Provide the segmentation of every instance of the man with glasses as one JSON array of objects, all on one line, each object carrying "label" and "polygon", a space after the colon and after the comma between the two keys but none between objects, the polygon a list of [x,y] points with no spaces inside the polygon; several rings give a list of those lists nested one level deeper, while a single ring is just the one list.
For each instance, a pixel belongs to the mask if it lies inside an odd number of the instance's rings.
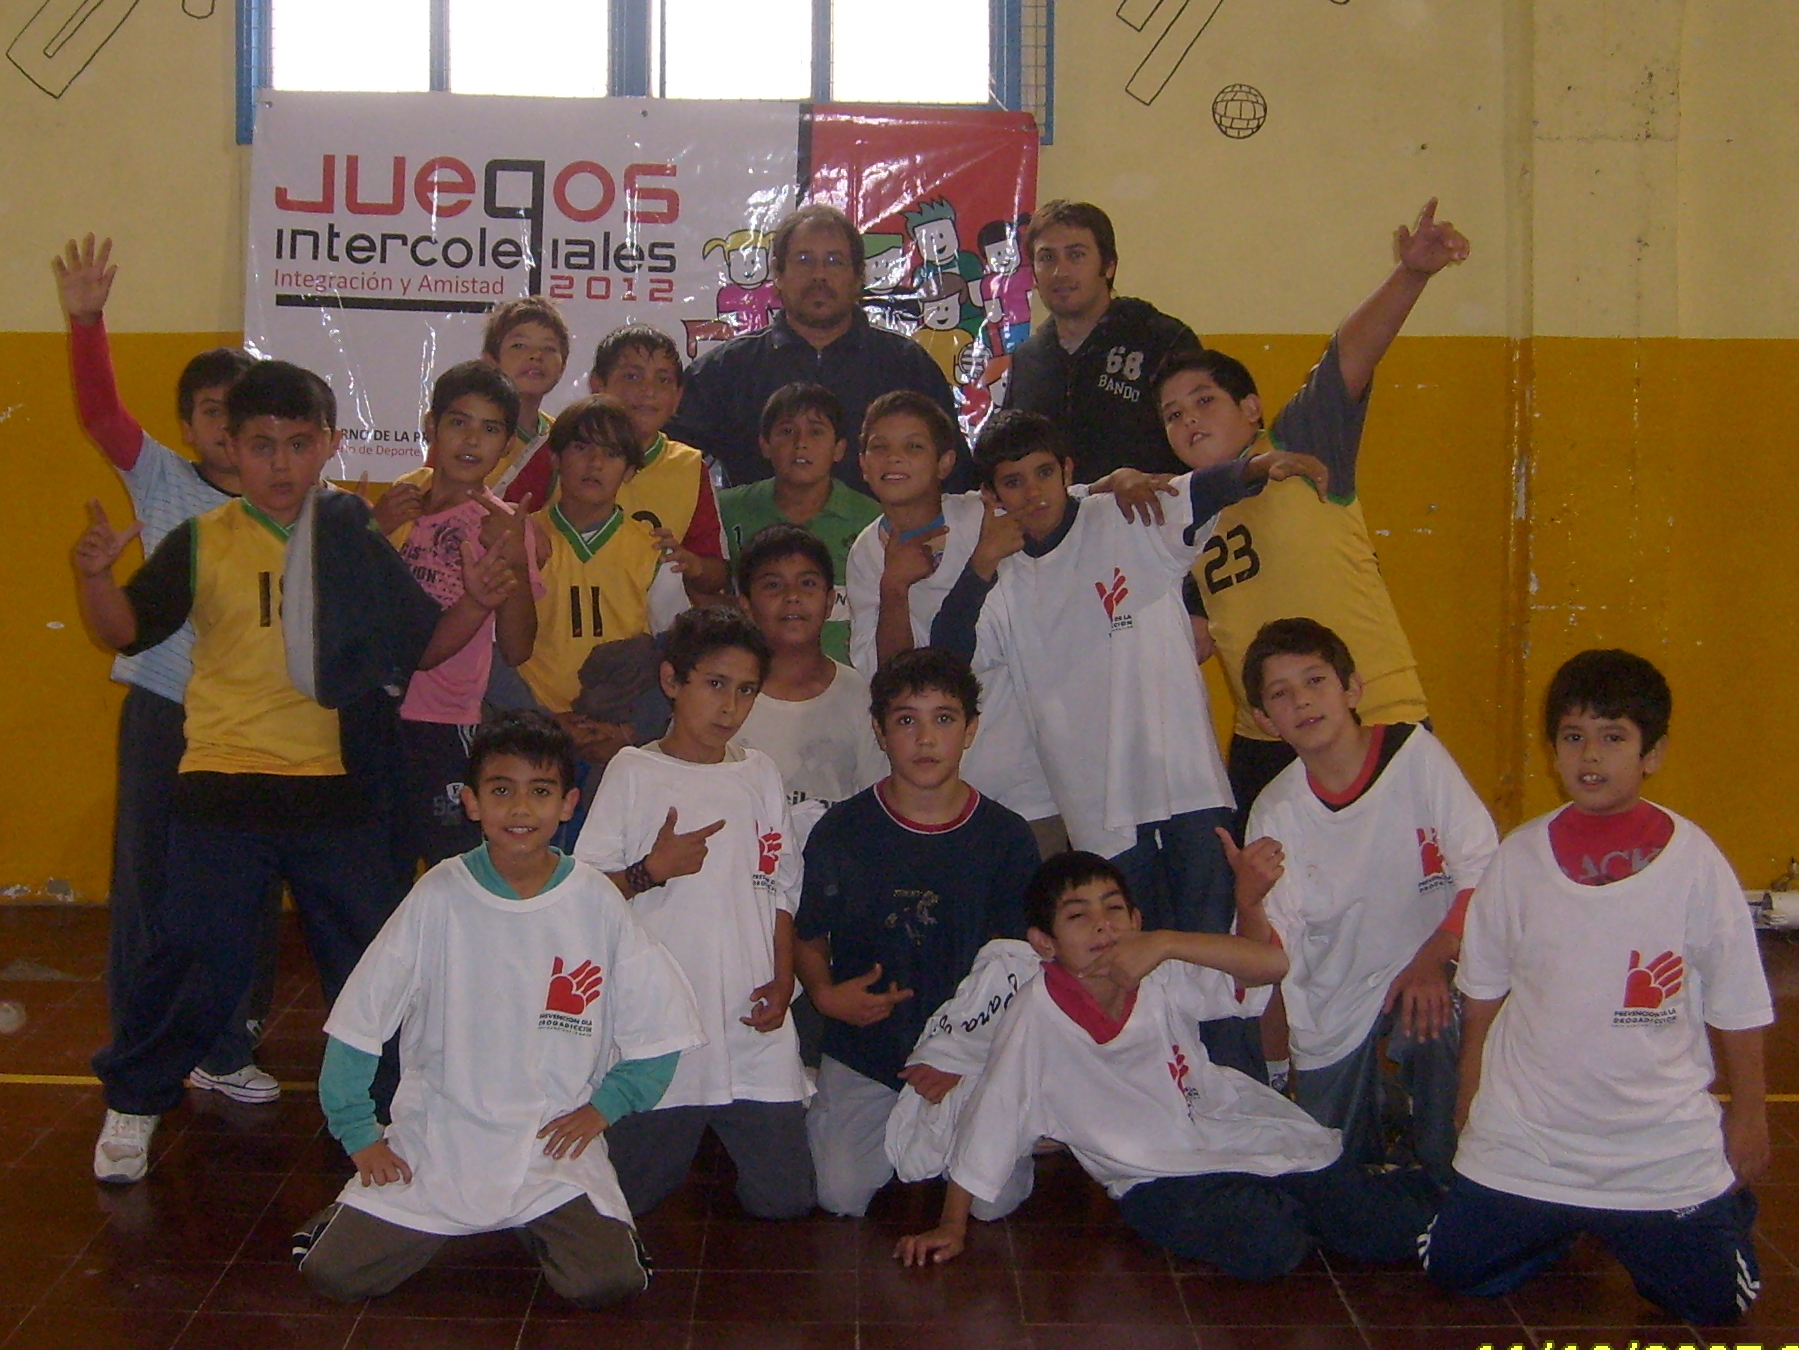
[{"label": "man with glasses", "polygon": [[[845,431],[858,440],[865,408],[878,396],[901,388],[923,393],[955,417],[952,389],[929,353],[908,338],[870,326],[859,304],[865,262],[863,240],[849,218],[835,207],[816,203],[799,208],[779,223],[772,240],[773,281],[782,307],[768,328],[735,338],[700,357],[689,371],[680,406],[667,434],[715,457],[734,485],[770,477],[772,470],[758,448],[759,420],[765,402],[774,391],[794,381],[825,385],[842,401]],[[835,473],[852,487],[866,491],[855,454],[839,461]]]}]

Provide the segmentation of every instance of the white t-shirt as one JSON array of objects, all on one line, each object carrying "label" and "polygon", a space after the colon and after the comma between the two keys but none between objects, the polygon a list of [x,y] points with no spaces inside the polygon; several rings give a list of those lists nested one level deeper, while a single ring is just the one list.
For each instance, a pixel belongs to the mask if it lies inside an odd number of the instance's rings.
[{"label": "white t-shirt", "polygon": [[1267,913],[1289,955],[1290,969],[1283,986],[1293,1064],[1300,1071],[1333,1065],[1361,1045],[1380,1017],[1388,987],[1442,923],[1456,895],[1475,887],[1499,843],[1492,819],[1441,742],[1422,726],[1415,727],[1363,796],[1334,812],[1312,790],[1304,763],[1296,760],[1263,790],[1249,816],[1247,838],[1274,837],[1285,850],[1285,873],[1267,897]]},{"label": "white t-shirt", "polygon": [[[1010,672],[1002,667],[981,674],[982,693],[978,736],[962,760],[960,776],[978,790],[1032,822],[1056,815],[1056,806]],[[930,645],[932,624],[947,594],[960,578],[977,543],[987,507],[977,493],[942,496],[941,507],[947,533],[942,540],[938,564],[932,574],[912,586],[908,596],[914,645]],[[872,678],[879,665],[876,655],[880,579],[885,566],[885,519],[878,519],[865,528],[851,547],[846,570],[851,629],[850,651],[852,662],[865,678]]]},{"label": "white t-shirt", "polygon": [[872,729],[868,680],[853,668],[834,662],[834,677],[828,689],[808,700],[783,700],[761,693],[732,744],[759,750],[773,759],[782,777],[790,806],[813,800],[828,806],[866,789],[888,773],[888,761],[879,748]]},{"label": "white t-shirt", "polygon": [[780,774],[771,758],[754,749],[730,751],[724,763],[705,765],[673,758],[654,748],[627,747],[609,763],[576,845],[576,855],[606,873],[618,872],[648,855],[671,807],[677,809],[676,832],[687,833],[723,819],[725,827],[708,838],[706,860],[698,873],[673,879],[632,899],[636,917],[673,955],[693,988],[706,1045],[685,1054],[659,1106],[720,1105],[737,1100],[802,1101],[809,1093],[791,1017],[772,1033],[760,1033],[740,1021],[752,1011],[750,993],[773,978],[775,914],[797,911],[802,859],[794,840]]},{"label": "white t-shirt", "polygon": [[1045,1135],[1065,1143],[1087,1172],[1116,1199],[1140,1182],[1161,1177],[1233,1172],[1270,1176],[1317,1170],[1334,1162],[1341,1152],[1340,1132],[1319,1125],[1294,1103],[1237,1071],[1211,1064],[1196,1029],[1196,1022],[1230,1016],[1258,1016],[1267,1004],[1270,988],[1250,989],[1240,1003],[1233,978],[1221,972],[1169,960],[1145,977],[1123,1030],[1102,1045],[1056,1004],[1041,978],[1021,988],[1002,1020],[986,1071],[963,1113],[950,1158],[949,1175],[973,1195],[991,1202],[1034,1140]]},{"label": "white t-shirt", "polygon": [[1454,1163],[1457,1171],[1490,1188],[1556,1203],[1620,1210],[1667,1210],[1705,1203],[1734,1184],[1723,1150],[1720,1107],[1708,1091],[1714,1068],[1705,1027],[1738,1031],[1770,1024],[1772,1007],[1748,907],[1728,862],[1700,828],[1669,811],[1676,827],[1667,847],[1645,870],[1602,886],[1583,886],[1565,876],[1551,852],[1547,814],[1520,827],[1501,844],[1470,906],[1457,984],[1471,999],[1505,999],[1485,1043],[1479,1088]]},{"label": "white t-shirt", "polygon": [[998,669],[1009,669],[1073,847],[1113,857],[1136,844],[1136,826],[1188,812],[1234,804],[1216,742],[1181,585],[1212,526],[1193,522],[1189,474],[1173,480],[1179,495],[1163,499],[1165,523],[1158,527],[1127,522],[1109,494],[1070,503],[1076,517],[1063,539],[1042,558],[1019,552],[1002,561],[979,618],[974,670],[984,680]]},{"label": "white t-shirt", "polygon": [[1037,979],[1043,963],[1029,943],[1018,939],[995,939],[982,946],[970,970],[950,997],[932,1015],[914,1046],[908,1064],[925,1064],[961,1078],[939,1103],[929,1103],[909,1084],[900,1090],[885,1127],[885,1151],[900,1181],[909,1183],[939,1177],[945,1170],[959,1120],[984,1071],[1000,1022],[1021,988]]},{"label": "white t-shirt", "polygon": [[690,989],[669,953],[639,926],[610,880],[579,862],[562,881],[529,900],[503,899],[480,885],[461,858],[452,858],[426,872],[367,948],[325,1022],[327,1034],[367,1054],[378,1054],[397,1028],[401,1033],[402,1076],[385,1139],[413,1170],[412,1183],[365,1188],[353,1176],[338,1198],[342,1203],[411,1229],[453,1236],[521,1225],[585,1193],[601,1213],[631,1223],[601,1136],[577,1159],[548,1159],[536,1132],[551,1120],[589,1102],[608,1069],[620,1059],[646,1059],[692,1048],[702,1039]]}]

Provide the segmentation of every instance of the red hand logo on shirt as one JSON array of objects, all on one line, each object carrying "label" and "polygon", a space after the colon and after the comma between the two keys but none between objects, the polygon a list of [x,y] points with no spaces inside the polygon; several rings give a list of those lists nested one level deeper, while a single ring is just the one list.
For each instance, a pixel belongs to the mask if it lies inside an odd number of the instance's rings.
[{"label": "red hand logo on shirt", "polygon": [[1644,965],[1639,952],[1633,950],[1630,955],[1630,969],[1627,975],[1624,1000],[1624,1008],[1656,1009],[1682,990],[1684,979],[1684,964],[1681,957],[1668,950]]},{"label": "red hand logo on shirt", "polygon": [[1176,1085],[1185,1093],[1190,1069],[1190,1065],[1179,1045],[1177,1044],[1172,1047],[1174,1058],[1167,1066]]},{"label": "red hand logo on shirt", "polygon": [[564,973],[564,963],[561,957],[555,957],[546,1000],[546,1011],[580,1016],[599,995],[603,979],[601,969],[589,961],[584,961],[571,971]]},{"label": "red hand logo on shirt", "polygon": [[776,870],[782,847],[782,835],[777,831],[770,831],[761,835],[759,839],[759,853],[758,868],[763,875],[772,875]]},{"label": "red hand logo on shirt", "polygon": [[1446,875],[1448,870],[1437,832],[1434,827],[1428,828],[1421,827],[1416,830],[1420,853],[1420,858],[1423,875],[1427,877]]},{"label": "red hand logo on shirt", "polygon": [[1129,593],[1125,575],[1120,569],[1115,568],[1112,582],[1109,588],[1103,583],[1095,581],[1095,586],[1109,619],[1115,617],[1116,611]]}]

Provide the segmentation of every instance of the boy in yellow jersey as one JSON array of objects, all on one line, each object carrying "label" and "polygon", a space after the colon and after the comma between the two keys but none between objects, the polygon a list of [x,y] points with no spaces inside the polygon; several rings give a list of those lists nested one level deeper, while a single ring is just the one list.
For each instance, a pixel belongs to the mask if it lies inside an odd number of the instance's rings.
[{"label": "boy in yellow jersey", "polygon": [[668,439],[663,430],[679,405],[684,377],[678,350],[672,339],[655,328],[633,322],[610,332],[598,344],[588,382],[590,392],[614,398],[628,414],[642,450],[643,464],[619,494],[624,513],[649,524],[664,557],[695,599],[723,593],[729,580],[717,503],[703,456],[693,447]]},{"label": "boy in yellow jersey", "polygon": [[[73,552],[83,612],[94,631],[109,646],[131,653],[159,643],[191,616],[196,634],[186,700],[186,747],[174,792],[165,901],[142,979],[119,1011],[113,1043],[94,1058],[109,1108],[93,1161],[99,1180],[130,1183],[146,1174],[150,1139],[161,1114],[183,1100],[183,1080],[229,1021],[251,976],[261,912],[273,883],[285,880],[295,898],[328,1004],[399,898],[385,850],[387,828],[345,770],[338,714],[302,694],[290,678],[280,599],[290,536],[336,445],[335,402],[322,378],[285,362],[264,361],[245,372],[227,396],[228,443],[244,494],[173,529],[123,590],[110,569],[137,526],[119,534],[91,502],[92,524]],[[466,644],[517,583],[500,549],[476,563],[464,552],[464,597],[445,611],[417,663],[429,667]],[[398,557],[380,548],[360,584],[368,594],[415,585]]]},{"label": "boy in yellow jersey", "polygon": [[1184,463],[1199,471],[1270,448],[1314,455],[1329,467],[1329,499],[1322,500],[1307,481],[1280,481],[1222,511],[1192,572],[1201,608],[1234,695],[1236,718],[1228,759],[1229,777],[1241,824],[1262,788],[1296,756],[1292,748],[1256,724],[1241,680],[1245,650],[1264,624],[1284,617],[1310,617],[1338,633],[1356,656],[1364,687],[1360,711],[1368,723],[1427,723],[1428,711],[1414,658],[1380,572],[1355,487],[1357,454],[1372,376],[1433,274],[1468,257],[1469,243],[1451,224],[1437,221],[1432,198],[1413,227],[1396,231],[1397,266],[1381,286],[1345,320],[1305,385],[1264,430],[1261,404],[1253,378],[1240,362],[1215,350],[1179,352],[1166,359],[1155,378],[1154,393],[1171,448]]},{"label": "boy in yellow jersey", "polygon": [[538,564],[544,592],[538,603],[537,633],[531,656],[518,670],[538,703],[557,718],[576,741],[578,756],[591,763],[603,763],[630,739],[629,727],[598,722],[570,711],[581,689],[580,670],[595,646],[650,632],[648,596],[662,556],[650,529],[621,509],[621,491],[643,464],[641,445],[628,412],[617,401],[595,394],[574,402],[554,421],[546,445],[558,464],[559,499],[534,518]]}]

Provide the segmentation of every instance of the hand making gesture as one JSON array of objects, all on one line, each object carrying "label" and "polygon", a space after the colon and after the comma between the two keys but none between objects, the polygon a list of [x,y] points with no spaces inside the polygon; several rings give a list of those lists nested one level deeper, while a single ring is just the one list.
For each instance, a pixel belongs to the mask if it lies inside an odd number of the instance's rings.
[{"label": "hand making gesture", "polygon": [[993,580],[999,564],[1003,559],[1022,550],[1025,542],[1023,531],[1016,517],[1007,513],[990,488],[982,488],[981,494],[985,509],[979,539],[970,559],[970,566],[984,579]]},{"label": "hand making gesture", "polygon": [[71,558],[78,575],[85,578],[98,576],[109,571],[129,543],[142,532],[142,522],[135,522],[122,533],[113,527],[98,499],[90,499],[87,503],[89,526],[72,549]]},{"label": "hand making gesture", "polygon": [[1425,205],[1411,230],[1402,225],[1395,230],[1395,253],[1397,261],[1408,270],[1428,276],[1434,275],[1445,267],[1465,261],[1470,253],[1470,242],[1449,222],[1435,220],[1438,199],[1433,197]]}]

